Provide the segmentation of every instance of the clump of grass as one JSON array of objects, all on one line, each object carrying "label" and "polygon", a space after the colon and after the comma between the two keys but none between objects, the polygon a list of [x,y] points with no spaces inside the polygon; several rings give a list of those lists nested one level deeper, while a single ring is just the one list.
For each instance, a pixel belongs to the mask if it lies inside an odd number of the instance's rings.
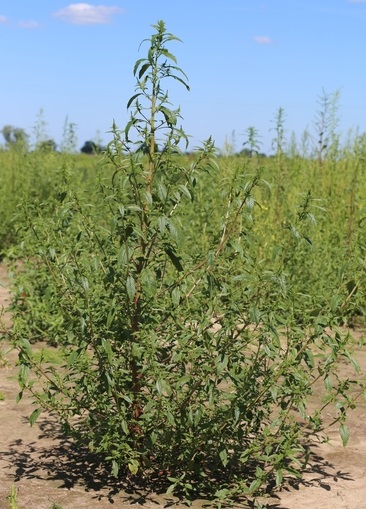
[{"label": "clump of grass", "polygon": [[[10,490],[10,494],[7,497],[8,500],[10,505],[10,509],[19,509],[18,494],[18,490],[14,483],[13,483]],[[49,509],[63,509],[61,505],[55,502],[53,502],[50,507]]]},{"label": "clump of grass", "polygon": [[8,498],[10,504],[10,508],[13,509],[19,509],[18,500],[18,490],[15,485],[16,484],[12,484],[10,493],[7,498]]}]

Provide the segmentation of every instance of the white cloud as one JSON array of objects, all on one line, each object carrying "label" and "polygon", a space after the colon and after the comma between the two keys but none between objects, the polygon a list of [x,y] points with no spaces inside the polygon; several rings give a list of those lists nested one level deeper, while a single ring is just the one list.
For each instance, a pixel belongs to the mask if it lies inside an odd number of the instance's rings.
[{"label": "white cloud", "polygon": [[54,13],[53,15],[71,24],[83,25],[104,24],[110,23],[113,15],[122,13],[124,10],[118,7],[99,5],[93,5],[86,3],[74,3]]},{"label": "white cloud", "polygon": [[6,16],[0,15],[0,24],[4,24],[8,23],[8,18]]},{"label": "white cloud", "polygon": [[18,23],[18,27],[24,29],[36,29],[40,28],[40,24],[37,21],[31,20],[27,21],[21,21]]},{"label": "white cloud", "polygon": [[274,44],[274,43],[273,39],[267,36],[254,36],[253,39],[257,44],[267,45]]}]

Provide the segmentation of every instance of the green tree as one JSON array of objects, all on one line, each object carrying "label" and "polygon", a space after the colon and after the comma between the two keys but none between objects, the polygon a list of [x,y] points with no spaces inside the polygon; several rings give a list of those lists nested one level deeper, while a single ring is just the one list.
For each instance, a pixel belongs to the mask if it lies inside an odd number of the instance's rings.
[{"label": "green tree", "polygon": [[52,139],[47,139],[49,140],[46,140],[39,142],[36,149],[44,152],[54,152],[57,150],[57,146],[56,142]]},{"label": "green tree", "polygon": [[100,154],[104,149],[104,148],[96,143],[96,142],[88,140],[88,141],[85,142],[81,149],[81,152],[87,154],[91,155]]},{"label": "green tree", "polygon": [[25,130],[21,128],[14,127],[10,125],[5,125],[1,131],[6,143],[7,148],[16,148],[20,150],[28,150],[29,144],[29,137]]}]

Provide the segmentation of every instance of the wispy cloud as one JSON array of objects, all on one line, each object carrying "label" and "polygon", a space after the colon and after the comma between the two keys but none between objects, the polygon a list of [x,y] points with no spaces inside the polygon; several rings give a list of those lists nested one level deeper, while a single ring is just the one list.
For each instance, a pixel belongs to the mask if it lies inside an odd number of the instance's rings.
[{"label": "wispy cloud", "polygon": [[36,29],[40,28],[40,23],[36,21],[32,20],[27,20],[29,21],[21,21],[18,23],[18,27],[24,29]]},{"label": "wispy cloud", "polygon": [[6,16],[0,15],[0,24],[7,24],[9,20],[8,19]]},{"label": "wispy cloud", "polygon": [[271,38],[267,36],[254,36],[253,39],[257,44],[265,45],[269,45],[274,44],[274,40]]},{"label": "wispy cloud", "polygon": [[106,24],[110,23],[114,14],[120,14],[124,11],[122,8],[115,6],[93,5],[86,3],[74,3],[52,14],[56,17],[59,18],[68,23],[79,25],[83,25]]}]

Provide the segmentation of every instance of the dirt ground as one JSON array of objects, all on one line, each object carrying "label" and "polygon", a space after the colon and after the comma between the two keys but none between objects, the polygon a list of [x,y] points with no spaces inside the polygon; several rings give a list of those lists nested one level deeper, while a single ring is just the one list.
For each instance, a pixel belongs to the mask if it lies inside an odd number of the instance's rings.
[{"label": "dirt ground", "polygon": [[[173,506],[180,507],[173,498],[151,493],[137,493],[123,485],[117,485],[88,457],[59,435],[57,425],[50,416],[41,417],[33,428],[26,419],[32,411],[32,404],[26,396],[17,404],[15,399],[18,392],[16,360],[16,351],[10,351],[5,340],[0,343],[0,509],[10,509],[8,497],[12,486],[16,486],[19,509],[50,509],[53,504],[58,504],[64,509],[124,508],[144,506],[148,509]],[[288,484],[264,502],[269,509],[366,509],[366,403],[364,399],[360,399],[356,409],[350,412],[348,425],[352,434],[349,443],[344,449],[336,429],[330,431],[331,441],[326,444],[313,443],[311,460],[301,482]],[[0,306],[6,307],[8,298],[7,275],[4,267],[0,265],[0,287]],[[366,375],[366,346],[357,350],[356,357],[362,368],[361,377]],[[345,364],[341,368],[342,374],[354,376],[351,367]],[[10,314],[3,316],[2,334],[10,322]],[[197,501],[192,507],[203,507]],[[359,330],[356,334],[360,337],[364,332]]]}]

